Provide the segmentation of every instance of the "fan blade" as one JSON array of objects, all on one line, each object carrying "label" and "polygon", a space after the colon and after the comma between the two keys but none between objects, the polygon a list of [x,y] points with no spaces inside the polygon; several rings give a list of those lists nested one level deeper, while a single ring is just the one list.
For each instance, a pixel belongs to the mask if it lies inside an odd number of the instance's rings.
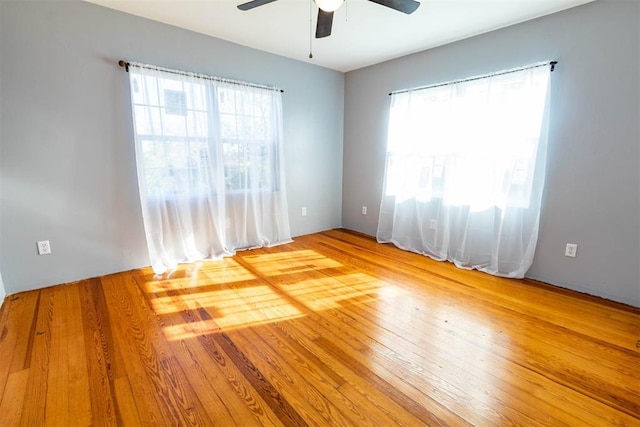
[{"label": "fan blade", "polygon": [[419,1],[411,0],[368,0],[370,1],[390,8],[406,14],[410,14],[414,12],[420,5]]},{"label": "fan blade", "polygon": [[254,0],[238,5],[237,8],[239,9],[245,11],[276,1],[277,0]]},{"label": "fan blade", "polygon": [[333,16],[334,12],[326,12],[319,8],[318,13],[316,33],[316,38],[323,38],[331,35],[332,27]]}]

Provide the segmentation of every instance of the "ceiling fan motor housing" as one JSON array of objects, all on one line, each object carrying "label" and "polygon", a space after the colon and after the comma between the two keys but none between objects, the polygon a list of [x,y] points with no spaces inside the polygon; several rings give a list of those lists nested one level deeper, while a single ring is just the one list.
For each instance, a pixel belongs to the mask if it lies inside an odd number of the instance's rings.
[{"label": "ceiling fan motor housing", "polygon": [[[331,35],[333,18],[333,14],[335,10],[339,9],[346,0],[314,0],[318,7],[318,15],[316,31],[316,38],[323,38]],[[369,1],[406,14],[411,14],[419,7],[420,2],[415,0],[369,0]],[[252,0],[237,6],[239,10],[247,11],[276,1],[278,0]]]},{"label": "ceiling fan motor housing", "polygon": [[333,12],[340,8],[340,7],[343,3],[346,0],[314,0],[318,7],[322,10],[326,12]]}]

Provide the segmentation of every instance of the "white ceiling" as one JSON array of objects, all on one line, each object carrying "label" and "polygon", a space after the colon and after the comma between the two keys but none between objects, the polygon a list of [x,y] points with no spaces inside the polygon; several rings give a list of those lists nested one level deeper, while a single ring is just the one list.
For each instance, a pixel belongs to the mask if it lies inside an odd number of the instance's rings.
[{"label": "white ceiling", "polygon": [[313,59],[309,59],[311,33],[315,34],[317,7],[311,0],[281,0],[247,11],[240,11],[236,6],[249,0],[84,0],[89,2],[216,37],[250,47],[344,72],[352,70],[455,41],[587,3],[594,0],[421,0],[421,5],[413,14],[407,15],[365,0],[348,0],[334,15],[332,35],[328,38],[312,40]]}]

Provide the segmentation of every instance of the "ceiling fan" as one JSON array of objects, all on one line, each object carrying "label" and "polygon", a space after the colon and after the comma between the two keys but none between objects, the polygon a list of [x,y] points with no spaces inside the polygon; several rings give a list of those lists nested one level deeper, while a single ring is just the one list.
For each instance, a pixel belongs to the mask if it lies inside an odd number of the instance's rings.
[{"label": "ceiling fan", "polygon": [[[330,35],[332,29],[333,13],[347,0],[313,0],[319,6],[316,33],[316,38],[322,38]],[[406,14],[411,14],[417,9],[420,3],[414,0],[368,0]],[[275,1],[277,0],[253,0],[236,6],[241,10],[246,11]]]}]

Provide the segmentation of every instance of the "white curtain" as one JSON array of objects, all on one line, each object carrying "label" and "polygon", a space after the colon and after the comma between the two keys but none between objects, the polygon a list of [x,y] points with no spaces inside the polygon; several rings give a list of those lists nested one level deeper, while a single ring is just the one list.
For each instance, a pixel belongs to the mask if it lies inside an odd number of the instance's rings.
[{"label": "white curtain", "polygon": [[389,122],[386,173],[377,234],[378,242],[391,242],[401,248],[427,255],[435,259],[453,261],[458,267],[478,270],[505,277],[523,277],[533,261],[537,239],[545,171],[549,102],[549,66],[538,66],[527,69],[392,95]]},{"label": "white curtain", "polygon": [[154,272],[159,273],[175,268],[177,263],[216,258],[234,254],[236,250],[291,242],[285,187],[282,141],[282,112],[280,91],[209,78],[193,74],[155,69],[151,66],[129,64],[139,190],[149,255]]}]

